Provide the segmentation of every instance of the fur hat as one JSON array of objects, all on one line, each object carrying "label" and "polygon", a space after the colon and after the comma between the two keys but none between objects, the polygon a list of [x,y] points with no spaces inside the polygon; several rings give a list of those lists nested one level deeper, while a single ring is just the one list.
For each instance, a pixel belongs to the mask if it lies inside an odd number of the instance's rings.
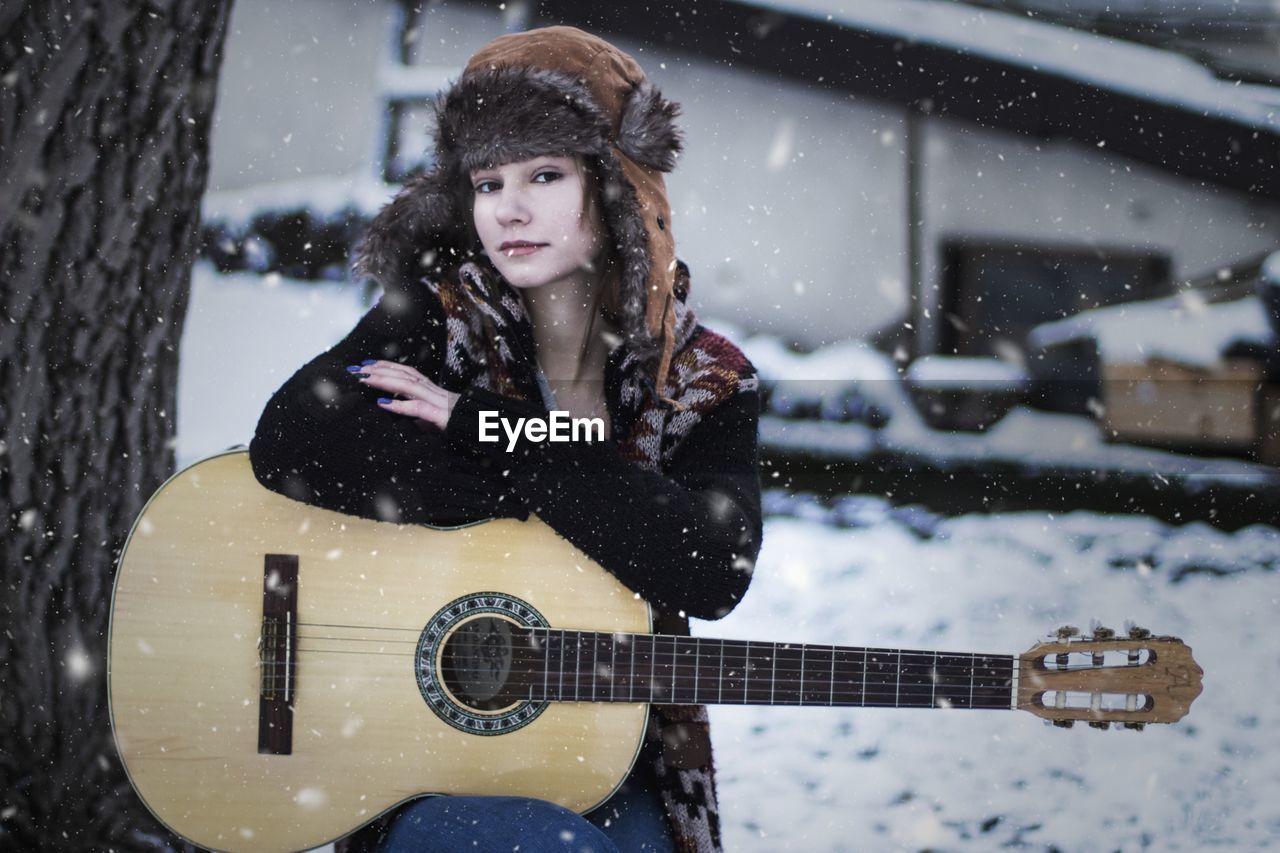
[{"label": "fur hat", "polygon": [[396,197],[376,216],[356,253],[356,271],[389,286],[397,280],[409,282],[426,273],[446,274],[473,257],[478,250],[470,218],[470,169],[495,166],[543,155],[581,155],[594,165],[601,180],[602,211],[619,267],[618,292],[604,295],[628,341],[651,367],[655,387],[662,395],[674,344],[677,264],[663,173],[672,169],[683,144],[674,121],[680,105],[663,99],[633,58],[602,39],[573,27],[553,26],[498,37],[472,56],[460,79],[434,101],[437,124],[433,168],[410,179]]}]

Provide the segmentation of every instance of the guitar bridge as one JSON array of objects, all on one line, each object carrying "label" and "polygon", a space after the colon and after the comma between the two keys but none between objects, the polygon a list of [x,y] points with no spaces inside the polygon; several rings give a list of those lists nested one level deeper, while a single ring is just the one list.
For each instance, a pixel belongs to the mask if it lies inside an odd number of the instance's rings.
[{"label": "guitar bridge", "polygon": [[258,754],[290,755],[292,751],[292,729],[296,681],[298,556],[267,553],[264,559],[263,616],[259,647],[260,678]]}]

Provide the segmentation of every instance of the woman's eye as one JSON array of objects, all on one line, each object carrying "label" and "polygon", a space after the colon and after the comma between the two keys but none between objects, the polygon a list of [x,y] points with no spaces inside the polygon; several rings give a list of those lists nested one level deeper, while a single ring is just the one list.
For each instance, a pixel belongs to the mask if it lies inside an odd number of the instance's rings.
[{"label": "woman's eye", "polygon": [[535,175],[534,180],[537,181],[542,178],[547,178],[543,183],[549,183],[560,178],[561,176],[560,172],[550,170],[540,172]]},{"label": "woman's eye", "polygon": [[480,182],[475,185],[474,189],[477,194],[482,194],[494,191],[490,187],[496,186],[496,182],[491,180],[486,180]]}]

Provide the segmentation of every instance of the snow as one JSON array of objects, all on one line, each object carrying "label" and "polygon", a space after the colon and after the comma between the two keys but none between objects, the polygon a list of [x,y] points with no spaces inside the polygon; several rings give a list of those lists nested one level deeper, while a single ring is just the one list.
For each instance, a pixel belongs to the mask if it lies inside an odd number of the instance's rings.
[{"label": "snow", "polygon": [[922,386],[940,384],[945,386],[960,383],[978,383],[984,388],[1000,387],[1014,389],[1024,388],[1029,382],[1029,378],[1022,368],[996,358],[935,355],[927,355],[913,360],[904,377],[911,384]]},{"label": "snow", "polygon": [[363,171],[345,175],[310,177],[260,184],[247,187],[206,193],[202,200],[202,217],[205,222],[221,222],[235,226],[249,221],[253,216],[268,212],[287,212],[306,208],[319,218],[333,218],[350,206],[370,219],[401,189],[398,185],[388,184]]},{"label": "snow", "polygon": [[1280,286],[1280,251],[1269,254],[1263,263],[1260,272],[1261,278],[1271,286]]},{"label": "snow", "polygon": [[[943,470],[989,462],[1008,462],[1034,469],[1051,469],[1066,473],[1116,472],[1180,481],[1182,487],[1197,491],[1228,480],[1237,486],[1252,483],[1259,488],[1276,488],[1276,469],[1231,458],[1198,457],[1120,443],[1109,443],[1095,418],[1049,412],[1017,405],[1002,419],[982,433],[942,433],[927,426],[912,403],[893,359],[861,341],[845,342],[805,354],[789,351],[775,336],[748,336],[729,324],[708,320],[708,325],[736,339],[764,379],[772,382],[792,399],[810,398],[817,400],[853,389],[891,415],[888,425],[878,430],[861,424],[793,420],[766,414],[760,419],[760,438],[764,446],[830,459],[860,459],[879,452],[918,457]],[[1219,317],[1214,326],[1220,337],[1244,340],[1256,332],[1255,318],[1248,312],[1239,312],[1229,317]],[[1209,333],[1203,329],[1185,329],[1182,339]],[[1115,332],[1119,338],[1124,324],[1118,322]],[[1195,343],[1184,339],[1185,348]]]},{"label": "snow", "polygon": [[[855,3],[844,0],[769,0],[765,5],[776,9],[835,21],[862,30],[900,38],[905,42],[931,44],[1077,80],[1108,90],[1130,94],[1146,100],[1174,105],[1202,115],[1235,120],[1273,133],[1280,132],[1280,96],[1274,87],[1236,85],[1214,76],[1209,70],[1189,58],[1173,52],[1034,20],[1028,17],[935,0],[861,0]],[[1099,129],[1099,141],[1105,141],[1105,130]]]},{"label": "snow", "polygon": [[270,395],[303,364],[341,339],[367,310],[357,288],[342,284],[297,282],[277,275],[218,274],[210,264],[200,261],[193,269],[191,297],[180,349],[176,453],[179,470],[197,460],[241,443],[247,445]]},{"label": "snow", "polygon": [[1220,363],[1222,353],[1232,345],[1248,343],[1272,346],[1276,340],[1261,300],[1255,296],[1222,303],[1208,303],[1193,290],[1165,298],[1120,304],[1091,309],[1061,320],[1039,325],[1027,337],[1032,348],[1042,348],[1086,337],[1095,338],[1100,358],[1107,363],[1142,363],[1152,359],[1164,359],[1195,368],[1209,369]]},{"label": "snow", "polygon": [[1280,722],[1280,682],[1271,628],[1280,613],[1274,573],[1280,566],[1280,537],[1275,527],[1253,526],[1229,535],[1199,523],[1173,527],[1141,516],[1026,513],[942,517],[858,495],[826,508],[813,498],[777,493],[766,501],[772,510],[752,587],[740,607],[719,623],[694,623],[697,636],[1004,654],[1021,654],[1063,623],[1086,627],[1093,618],[1119,630],[1125,620],[1184,639],[1205,671],[1204,692],[1182,722],[1134,731],[1053,728],[1027,712],[738,707],[713,707],[711,711],[727,849],[741,850],[987,850],[1008,846],[1135,850],[1262,849],[1280,832],[1280,766],[1270,734]]},{"label": "snow", "polygon": [[[740,707],[711,709],[726,846],[739,851],[988,850],[1004,845],[1063,849],[1261,849],[1280,833],[1280,768],[1271,734],[1280,724],[1280,667],[1269,631],[1280,616],[1275,574],[1280,565],[1280,530],[1259,524],[1229,533],[1201,523],[1171,526],[1144,516],[1032,512],[948,517],[870,496],[851,496],[831,502],[771,489],[765,495],[765,539],[751,589],[742,604],[721,622],[693,624],[698,636],[1010,654],[1021,653],[1062,623],[1086,627],[1093,618],[1118,629],[1126,619],[1187,641],[1205,672],[1205,690],[1184,722],[1135,732],[1055,729],[1023,712]],[[367,307],[357,288],[244,274],[221,275],[198,263],[181,351],[177,450],[180,466],[248,439],[270,393],[299,366],[345,334]],[[946,436],[925,429],[909,406],[892,360],[857,341],[806,354],[791,352],[775,338],[747,336],[724,323],[707,322],[739,340],[764,375],[825,389],[852,381],[894,413],[889,426],[877,432],[858,425],[761,421],[764,441],[787,441],[810,429],[809,449],[845,453],[882,445],[928,454],[938,462],[1035,451],[1087,467],[1203,465],[1206,484],[1223,475],[1261,478],[1261,467],[1105,445],[1089,419],[1016,410],[984,435]]]}]

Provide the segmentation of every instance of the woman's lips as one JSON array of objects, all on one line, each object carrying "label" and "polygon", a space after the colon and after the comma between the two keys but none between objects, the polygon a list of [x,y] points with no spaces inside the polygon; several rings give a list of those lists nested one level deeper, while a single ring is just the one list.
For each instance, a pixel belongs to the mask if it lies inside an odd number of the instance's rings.
[{"label": "woman's lips", "polygon": [[500,251],[508,257],[514,257],[527,255],[531,254],[547,244],[515,243],[510,243],[501,245]]}]

